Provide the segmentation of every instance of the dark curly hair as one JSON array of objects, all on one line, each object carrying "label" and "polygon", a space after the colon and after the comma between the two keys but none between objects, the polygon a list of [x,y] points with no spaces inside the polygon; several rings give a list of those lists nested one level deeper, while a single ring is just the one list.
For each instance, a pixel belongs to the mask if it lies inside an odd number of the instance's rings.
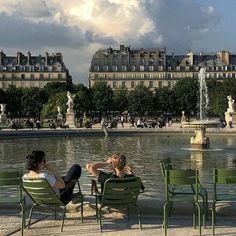
[{"label": "dark curly hair", "polygon": [[43,151],[35,150],[37,151],[33,151],[28,155],[26,157],[26,169],[29,170],[34,170],[32,171],[38,170],[40,163],[45,162],[45,153]]}]

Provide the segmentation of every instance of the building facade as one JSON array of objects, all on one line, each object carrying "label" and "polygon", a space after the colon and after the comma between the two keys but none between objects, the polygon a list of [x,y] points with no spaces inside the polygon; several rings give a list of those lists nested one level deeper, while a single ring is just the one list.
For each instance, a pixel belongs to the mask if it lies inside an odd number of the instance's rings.
[{"label": "building facade", "polygon": [[185,55],[173,55],[175,54],[168,55],[166,52],[166,48],[131,50],[130,46],[120,45],[120,50],[114,50],[113,48],[101,49],[96,51],[92,59],[89,75],[89,83],[90,87],[93,86],[96,81],[104,81],[114,89],[121,87],[126,88],[130,90],[134,89],[136,85],[141,84],[152,89],[167,86],[172,88],[177,81],[183,78],[198,78],[198,73],[201,67],[206,67],[206,74],[207,78],[215,78],[219,80],[222,80],[226,78],[236,78],[236,55],[232,55],[227,51],[223,51],[213,54],[206,53],[194,54],[192,51]]},{"label": "building facade", "polygon": [[30,52],[25,55],[19,51],[16,56],[7,56],[2,50],[0,53],[0,88],[7,89],[11,85],[24,88],[35,87],[43,88],[47,83],[52,82],[62,82],[71,83],[72,81],[69,71],[65,66],[63,61],[63,57],[61,53],[58,53],[50,55],[46,52],[44,56],[32,56]]}]

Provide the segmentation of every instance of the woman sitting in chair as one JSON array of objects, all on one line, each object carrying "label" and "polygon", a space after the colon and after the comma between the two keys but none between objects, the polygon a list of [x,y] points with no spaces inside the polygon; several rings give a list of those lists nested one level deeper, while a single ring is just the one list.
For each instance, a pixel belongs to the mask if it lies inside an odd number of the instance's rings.
[{"label": "woman sitting in chair", "polygon": [[63,203],[67,203],[72,199],[74,186],[75,186],[75,183],[73,184],[69,187],[68,186],[73,180],[77,180],[80,178],[81,174],[81,167],[77,164],[75,164],[70,168],[65,177],[61,177],[54,166],[51,164],[47,163],[46,159],[45,158],[45,153],[42,151],[38,151],[34,151],[33,152],[26,156],[26,169],[30,171],[22,177],[25,178],[42,178],[47,180],[50,185],[53,189],[60,190],[60,192],[64,192],[60,195],[60,199],[61,199]]},{"label": "woman sitting in chair", "polygon": [[[130,167],[126,165],[126,156],[122,154],[118,153],[114,154],[107,160],[108,161],[89,164],[86,165],[86,168],[93,176],[98,177],[98,182],[102,183],[101,184],[101,190],[103,191],[104,184],[107,179],[112,178],[119,178],[134,177],[134,175]],[[114,173],[108,173],[98,170],[101,168],[107,167],[105,166],[109,166],[113,168]],[[143,183],[141,189],[144,189]]]}]

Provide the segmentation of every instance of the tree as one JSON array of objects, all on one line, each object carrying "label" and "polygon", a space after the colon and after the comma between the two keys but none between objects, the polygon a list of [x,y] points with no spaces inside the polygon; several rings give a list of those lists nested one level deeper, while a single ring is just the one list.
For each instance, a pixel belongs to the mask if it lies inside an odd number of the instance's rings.
[{"label": "tree", "polygon": [[134,90],[130,91],[129,94],[129,111],[132,113],[136,113],[140,116],[146,115],[146,114],[151,112],[152,110],[153,92],[148,88],[142,85],[137,85]]},{"label": "tree", "polygon": [[195,112],[197,111],[198,99],[199,95],[198,94],[199,89],[198,82],[197,80],[190,78],[186,78],[179,80],[175,85],[173,89],[174,95],[174,100],[175,102],[174,107],[176,108],[176,112],[181,115],[181,111],[185,111],[186,114],[191,114],[191,112]]},{"label": "tree", "polygon": [[6,92],[2,89],[0,89],[0,103],[2,104],[6,104],[7,102],[7,96]]},{"label": "tree", "polygon": [[43,104],[47,102],[47,98],[45,94],[44,90],[43,90],[36,87],[34,88],[28,88],[23,90],[23,94],[24,93],[21,99],[22,107],[22,113],[25,115],[23,116],[33,117],[35,120],[36,118],[40,120],[40,113],[43,106]]},{"label": "tree", "polygon": [[113,91],[110,86],[105,83],[107,82],[103,82],[103,81],[101,82],[96,82],[92,88],[92,101],[96,110],[100,112],[100,117],[102,114],[103,113],[111,110],[113,106]]},{"label": "tree", "polygon": [[114,104],[113,108],[115,111],[119,111],[122,112],[128,109],[128,90],[125,88],[119,88],[115,90],[114,91]]},{"label": "tree", "polygon": [[12,85],[8,87],[6,91],[7,96],[6,109],[7,112],[11,119],[12,118],[21,117],[22,111],[22,107],[21,98],[23,94],[23,92],[21,88],[16,88],[16,87]]},{"label": "tree", "polygon": [[56,118],[58,113],[57,106],[59,106],[63,109],[61,109],[61,113],[64,114],[66,113],[67,106],[66,105],[67,99],[66,92],[61,92],[54,95],[54,96],[50,98],[46,104],[45,103],[41,112],[42,119],[46,119],[44,118],[50,119],[54,119]]},{"label": "tree", "polygon": [[174,94],[173,90],[172,90],[168,87],[163,87],[159,88],[156,88],[154,92],[153,99],[153,112],[156,113],[159,111],[163,112],[165,111],[174,112]]}]

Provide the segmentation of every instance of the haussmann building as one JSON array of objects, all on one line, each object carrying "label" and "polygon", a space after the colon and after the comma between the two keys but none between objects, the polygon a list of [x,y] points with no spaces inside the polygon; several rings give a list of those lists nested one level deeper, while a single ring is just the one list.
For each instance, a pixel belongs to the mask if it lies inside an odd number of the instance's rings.
[{"label": "haussmann building", "polygon": [[201,67],[206,67],[206,78],[215,78],[219,80],[222,80],[226,78],[236,78],[236,55],[232,55],[229,51],[222,51],[215,53],[203,53],[203,52],[196,54],[190,52],[185,55],[166,54],[166,48],[148,49],[143,48],[138,50],[132,49],[128,46],[120,45],[120,49],[117,50],[110,47],[106,49],[101,49],[95,52],[92,59],[89,75],[89,86],[92,87],[96,81],[104,81],[114,89],[121,87],[126,88],[130,90],[134,89],[136,85],[141,84],[152,89],[167,86],[171,88],[179,80],[183,78],[198,78],[198,73]]}]

